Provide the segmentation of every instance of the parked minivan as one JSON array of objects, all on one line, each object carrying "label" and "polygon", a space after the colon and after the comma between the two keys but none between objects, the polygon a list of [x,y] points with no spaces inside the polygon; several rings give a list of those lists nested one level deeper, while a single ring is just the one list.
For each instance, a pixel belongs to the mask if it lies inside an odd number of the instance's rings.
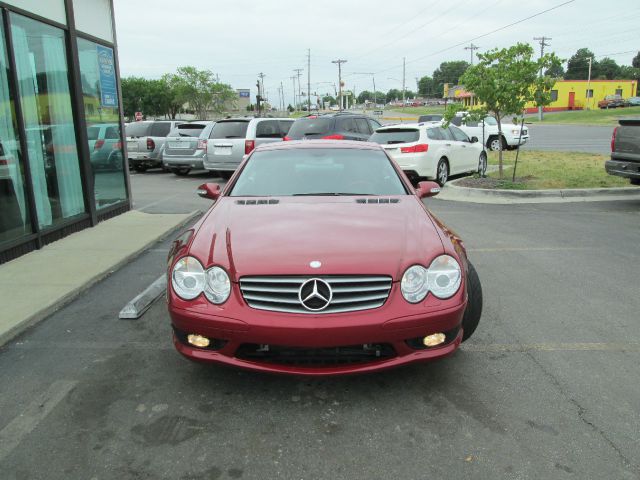
[{"label": "parked minivan", "polygon": [[172,120],[168,121],[145,121],[129,123],[126,127],[127,149],[130,168],[142,173],[149,168],[157,168],[162,167],[161,159],[159,154],[169,132],[179,125],[186,122],[183,121]]},{"label": "parked minivan", "polygon": [[249,154],[253,149],[261,144],[282,141],[287,134],[294,120],[287,118],[253,118],[247,117],[226,119],[217,121],[211,130],[207,142],[206,156],[203,163],[204,168],[210,171],[218,172],[222,178],[229,178],[241,162],[244,155]]}]

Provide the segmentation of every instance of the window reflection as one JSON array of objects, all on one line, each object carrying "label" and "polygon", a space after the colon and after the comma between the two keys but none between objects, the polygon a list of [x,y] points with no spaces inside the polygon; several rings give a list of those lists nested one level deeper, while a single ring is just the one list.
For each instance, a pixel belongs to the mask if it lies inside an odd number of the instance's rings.
[{"label": "window reflection", "polygon": [[57,28],[11,13],[12,34],[21,102],[24,120],[29,162],[35,199],[35,206],[40,227],[50,226],[70,217],[83,213],[85,210],[69,89],[67,63],[65,51],[64,32]]},{"label": "window reflection", "polygon": [[0,163],[0,243],[12,240],[31,232],[29,213],[24,185],[23,162],[17,133],[16,119],[13,104],[13,96],[9,88],[7,54],[4,39],[4,29],[0,23]]},{"label": "window reflection", "polygon": [[117,98],[113,49],[83,39],[78,39],[81,78],[89,148],[93,172],[96,207],[98,209],[126,200],[124,160],[119,119],[120,119]]}]

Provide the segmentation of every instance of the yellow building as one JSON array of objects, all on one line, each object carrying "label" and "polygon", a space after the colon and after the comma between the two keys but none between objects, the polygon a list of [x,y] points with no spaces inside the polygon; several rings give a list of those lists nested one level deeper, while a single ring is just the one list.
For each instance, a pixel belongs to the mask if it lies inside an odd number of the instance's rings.
[{"label": "yellow building", "polygon": [[[552,101],[549,105],[544,107],[544,111],[557,111],[591,109],[597,109],[599,101],[603,100],[607,95],[619,95],[623,98],[628,98],[637,95],[637,80],[592,80],[589,82],[586,80],[562,80],[556,82],[551,92],[552,97]],[[532,102],[525,106],[527,114],[537,111],[536,105]]]}]

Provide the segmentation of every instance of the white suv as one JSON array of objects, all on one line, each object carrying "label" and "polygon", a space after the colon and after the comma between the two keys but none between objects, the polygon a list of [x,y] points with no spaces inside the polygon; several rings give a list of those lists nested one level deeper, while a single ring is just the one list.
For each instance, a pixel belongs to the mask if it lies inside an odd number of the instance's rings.
[{"label": "white suv", "polygon": [[450,175],[479,172],[483,174],[486,172],[487,156],[481,144],[474,138],[470,139],[463,131],[452,125],[446,128],[440,122],[395,125],[378,128],[368,141],[380,144],[390,157],[397,162],[414,184],[423,178],[434,179],[442,186],[446,183]]},{"label": "white suv", "polygon": [[[455,117],[451,120],[452,124],[458,127],[471,137],[476,136],[481,142],[483,138],[483,122],[484,124],[484,136],[486,147],[493,151],[497,151],[501,148],[498,125],[496,119],[491,116],[486,116],[484,122],[472,121],[465,118],[469,112],[458,112]],[[520,145],[526,144],[529,138],[529,131],[527,127],[523,127],[521,139],[520,136],[520,126],[510,123],[501,122],[502,130],[502,150],[512,150],[517,148],[520,138]]]}]

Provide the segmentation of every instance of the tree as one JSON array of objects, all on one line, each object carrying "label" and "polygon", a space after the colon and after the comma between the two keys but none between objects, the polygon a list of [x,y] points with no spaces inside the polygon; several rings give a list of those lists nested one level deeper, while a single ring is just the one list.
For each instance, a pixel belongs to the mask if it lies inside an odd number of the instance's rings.
[{"label": "tree", "polygon": [[591,78],[599,78],[598,62],[595,60],[593,52],[586,48],[581,48],[568,60],[566,73],[564,78],[567,80],[584,80],[588,79],[589,63],[589,58],[593,59],[591,69]]},{"label": "tree", "polygon": [[435,84],[435,96],[439,97],[443,97],[444,93],[444,84],[447,83],[454,85],[461,83],[460,78],[469,67],[469,63],[465,61],[451,61],[441,63],[440,67],[433,72],[433,80]]},{"label": "tree", "polygon": [[336,100],[333,96],[329,95],[326,95],[322,97],[322,102],[326,104],[331,105],[336,104]]},{"label": "tree", "polygon": [[148,80],[140,77],[132,77],[121,78],[121,83],[123,106],[123,115],[130,118],[138,111],[144,112],[144,104],[148,89]]},{"label": "tree", "polygon": [[619,78],[620,72],[620,66],[611,58],[606,57],[599,61],[598,62],[598,79],[606,79],[610,80]]},{"label": "tree", "polygon": [[436,95],[436,84],[433,78],[428,76],[424,76],[418,80],[418,93],[423,96],[432,97]]},{"label": "tree", "polygon": [[357,97],[357,103],[359,104],[363,104],[368,101],[372,101],[373,99],[373,93],[366,90],[365,90],[360,92],[360,93]]},{"label": "tree", "polygon": [[[555,82],[553,78],[546,76],[539,76],[539,72],[548,70],[561,63],[560,59],[553,54],[546,54],[537,60],[533,60],[534,50],[529,44],[519,43],[508,48],[491,50],[485,53],[478,54],[479,62],[475,65],[469,67],[460,80],[466,90],[472,92],[482,106],[474,110],[477,115],[482,117],[488,112],[492,113],[498,124],[499,134],[502,138],[502,119],[508,115],[521,115],[526,103],[535,100],[538,105],[548,105],[551,101],[551,90]],[[457,107],[448,109],[444,117],[447,121],[454,117]],[[503,156],[501,148],[499,154],[499,176],[503,178]]]},{"label": "tree", "polygon": [[627,79],[635,80],[640,82],[640,68],[636,68],[632,66],[628,66],[624,65],[625,66],[620,66],[618,79],[622,79],[629,80]]},{"label": "tree", "polygon": [[633,59],[632,62],[632,67],[640,69],[640,50]]},{"label": "tree", "polygon": [[386,93],[385,100],[386,98],[386,103],[388,103],[397,99],[401,99],[402,97],[402,91],[401,91],[397,89],[391,89]]},{"label": "tree", "polygon": [[558,64],[553,66],[545,71],[544,74],[549,77],[559,79],[563,79],[565,75],[565,71],[561,64]]},{"label": "tree", "polygon": [[197,116],[202,119],[206,118],[207,112],[212,111],[219,113],[223,112],[225,103],[236,98],[236,92],[228,85],[220,83],[214,79],[214,74],[209,70],[199,70],[192,66],[187,66],[183,67],[179,67],[176,74],[169,77],[169,83],[174,86],[188,103],[190,108],[195,111]]}]

